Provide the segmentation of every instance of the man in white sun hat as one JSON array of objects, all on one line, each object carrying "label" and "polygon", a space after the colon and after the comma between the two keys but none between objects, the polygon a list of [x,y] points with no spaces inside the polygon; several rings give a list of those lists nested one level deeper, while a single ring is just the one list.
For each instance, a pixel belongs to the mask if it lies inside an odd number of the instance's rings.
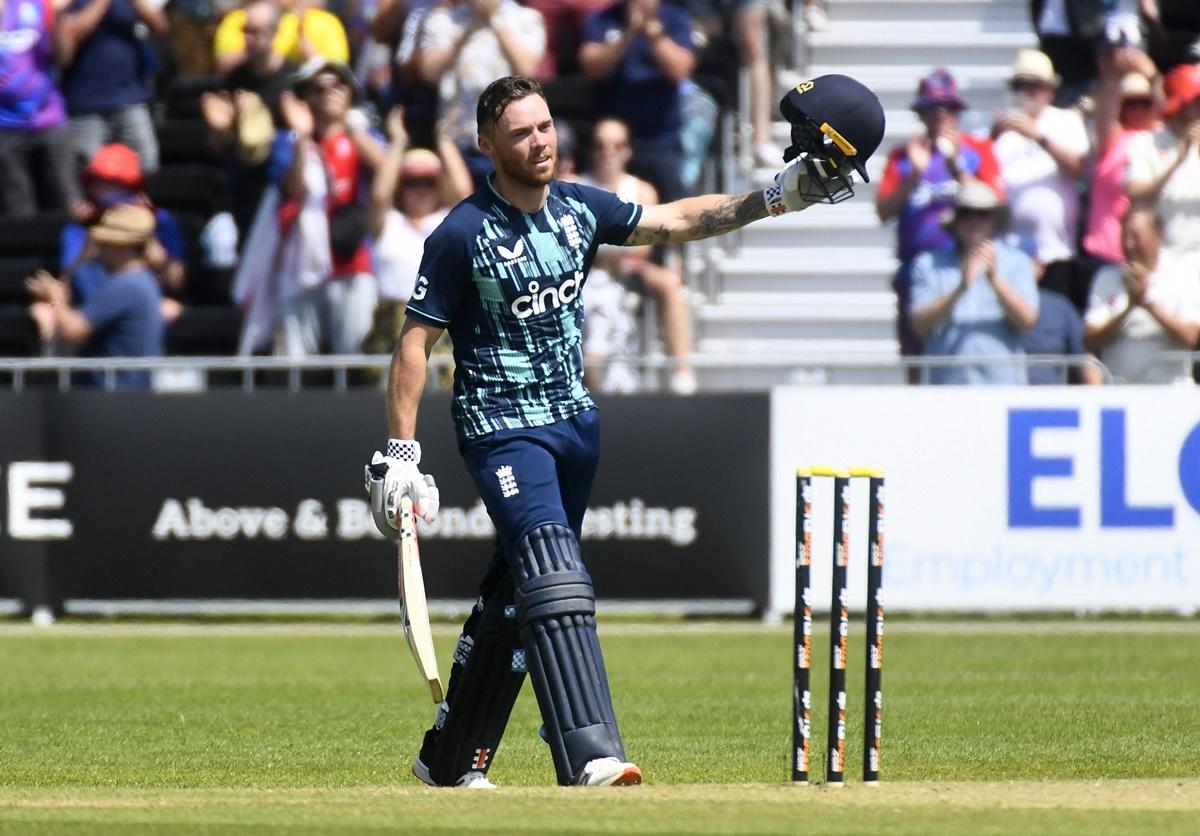
[{"label": "man in white sun hat", "polygon": [[1085,173],[1091,144],[1083,121],[1077,111],[1057,108],[1051,104],[1060,81],[1047,55],[1037,50],[1027,49],[1019,51],[1008,83],[1012,98],[1009,110],[996,117],[992,130],[996,152],[1011,211],[1012,231],[1022,238],[1030,253],[1044,269],[1043,286],[1074,299],[1074,288],[1082,279],[1077,278],[1076,233],[1079,216],[1078,181]]}]

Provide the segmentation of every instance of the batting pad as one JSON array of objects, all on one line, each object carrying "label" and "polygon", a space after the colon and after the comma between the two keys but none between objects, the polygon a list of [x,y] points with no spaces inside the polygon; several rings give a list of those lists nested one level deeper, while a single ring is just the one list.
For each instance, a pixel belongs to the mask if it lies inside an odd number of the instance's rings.
[{"label": "batting pad", "polygon": [[595,624],[595,599],[591,580],[581,561],[577,539],[567,526],[547,523],[531,532],[515,547],[513,570],[516,577],[515,593],[521,637],[527,652],[529,667],[560,785],[573,785],[586,763],[595,758],[610,757],[625,758],[613,708]]},{"label": "batting pad", "polygon": [[488,772],[525,678],[525,653],[518,633],[511,575],[506,575],[504,581],[472,614],[465,625],[454,656],[446,702],[447,708],[431,758],[427,760],[432,778],[439,786],[451,786],[464,774],[471,771]]}]

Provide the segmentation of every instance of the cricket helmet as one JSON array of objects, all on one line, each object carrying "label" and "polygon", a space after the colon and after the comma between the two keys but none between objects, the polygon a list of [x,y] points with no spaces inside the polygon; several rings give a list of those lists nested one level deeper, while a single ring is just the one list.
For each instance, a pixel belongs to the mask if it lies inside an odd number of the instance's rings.
[{"label": "cricket helmet", "polygon": [[791,126],[791,144],[784,153],[785,163],[803,154],[837,173],[831,178],[812,178],[811,183],[817,191],[813,197],[820,201],[839,202],[853,195],[852,180],[847,168],[854,168],[865,183],[870,181],[865,164],[881,143],[885,128],[885,114],[877,96],[863,84],[845,75],[828,74],[802,82],[787,93],[780,102],[780,110]]}]

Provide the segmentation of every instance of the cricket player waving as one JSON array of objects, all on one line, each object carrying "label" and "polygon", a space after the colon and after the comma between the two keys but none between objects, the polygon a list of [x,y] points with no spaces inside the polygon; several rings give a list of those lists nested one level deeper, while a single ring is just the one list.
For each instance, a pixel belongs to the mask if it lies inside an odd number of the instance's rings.
[{"label": "cricket player waving", "polygon": [[453,343],[456,368],[452,410],[460,451],[497,531],[496,551],[458,643],[446,697],[412,767],[416,777],[433,786],[492,787],[487,775],[527,671],[531,675],[558,781],[562,785],[604,786],[641,784],[641,770],[628,760],[618,728],[596,631],[594,592],[580,553],[580,532],[598,460],[599,425],[595,404],[583,384],[582,289],[598,246],[680,242],[714,236],[766,217],[850,196],[853,169],[865,178],[863,165],[883,137],[883,113],[871,91],[843,76],[825,76],[799,86],[782,105],[793,126],[793,145],[771,188],[739,195],[706,195],[646,208],[599,189],[555,180],[557,133],[539,83],[524,77],[501,77],[481,93],[477,109],[479,146],[496,168],[488,184],[458,205],[429,237],[389,373],[387,455],[376,453],[373,472],[385,482],[373,509],[381,530],[394,536],[400,496],[412,497],[416,513],[431,521],[440,502],[433,477],[423,473],[416,420],[431,346],[447,328]]}]

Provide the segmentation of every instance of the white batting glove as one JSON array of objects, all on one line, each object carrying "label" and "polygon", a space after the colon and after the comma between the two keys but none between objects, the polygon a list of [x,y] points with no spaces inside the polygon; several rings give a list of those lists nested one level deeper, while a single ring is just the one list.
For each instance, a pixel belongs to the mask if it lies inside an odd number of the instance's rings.
[{"label": "white batting glove", "polygon": [[399,526],[399,506],[401,498],[406,495],[412,500],[414,512],[427,521],[435,520],[440,504],[440,494],[432,475],[421,473],[418,468],[421,458],[421,449],[418,442],[412,440],[388,439],[387,455],[375,451],[370,465],[365,468],[365,484],[369,495],[373,519],[379,529],[385,536],[396,538]]},{"label": "white batting glove", "polygon": [[[827,182],[839,177],[838,172],[826,162],[806,154],[802,154],[786,164],[775,176],[774,185],[763,190],[765,204],[770,215],[775,216],[794,211],[801,211],[816,203],[825,202],[824,196],[815,181]],[[832,191],[838,191],[840,184],[833,187]]]}]

